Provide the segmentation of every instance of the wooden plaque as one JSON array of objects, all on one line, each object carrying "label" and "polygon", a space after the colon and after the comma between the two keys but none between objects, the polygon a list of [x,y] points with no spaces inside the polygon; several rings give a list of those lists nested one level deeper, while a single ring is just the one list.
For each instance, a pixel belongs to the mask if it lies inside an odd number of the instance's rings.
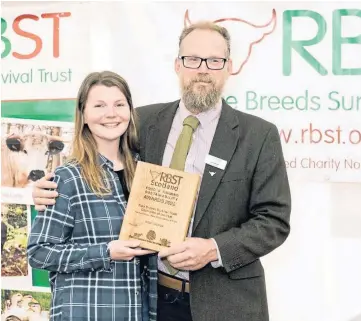
[{"label": "wooden plaque", "polygon": [[161,166],[139,161],[136,170],[119,238],[121,240],[137,239],[142,241],[140,246],[143,248],[157,251],[175,244],[180,243],[186,238],[189,226],[193,213],[196,199],[200,182],[200,175],[188,173]]}]

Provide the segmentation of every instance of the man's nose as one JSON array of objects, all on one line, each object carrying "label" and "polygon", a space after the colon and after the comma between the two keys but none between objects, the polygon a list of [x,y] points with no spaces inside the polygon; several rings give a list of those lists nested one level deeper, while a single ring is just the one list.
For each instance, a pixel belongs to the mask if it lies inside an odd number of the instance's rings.
[{"label": "man's nose", "polygon": [[205,72],[208,72],[209,70],[206,64],[206,61],[202,61],[200,67],[199,66],[198,70],[203,73]]}]

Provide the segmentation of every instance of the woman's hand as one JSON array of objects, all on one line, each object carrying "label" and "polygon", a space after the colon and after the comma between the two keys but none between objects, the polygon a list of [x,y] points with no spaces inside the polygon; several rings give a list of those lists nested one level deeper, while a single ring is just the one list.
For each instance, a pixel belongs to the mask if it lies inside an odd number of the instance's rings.
[{"label": "woman's hand", "polygon": [[110,256],[112,260],[124,260],[128,261],[132,260],[135,256],[139,256],[154,253],[156,252],[150,250],[146,250],[139,248],[141,241],[135,240],[125,240],[127,241],[119,240],[114,240],[109,243],[109,250]]}]

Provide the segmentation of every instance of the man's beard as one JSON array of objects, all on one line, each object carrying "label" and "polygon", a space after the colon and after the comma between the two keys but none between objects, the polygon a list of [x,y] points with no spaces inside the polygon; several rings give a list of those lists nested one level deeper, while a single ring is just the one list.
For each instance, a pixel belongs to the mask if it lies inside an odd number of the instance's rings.
[{"label": "man's beard", "polygon": [[[223,90],[223,86],[217,88],[216,84],[214,82],[209,75],[205,74],[199,74],[198,77],[191,81],[187,84],[182,83],[181,90],[182,88],[182,99],[185,106],[190,112],[194,113],[198,113],[207,111],[215,107],[215,106],[219,101]],[[198,88],[196,91],[195,87],[198,82],[204,82],[208,84],[206,85],[198,84]]]}]

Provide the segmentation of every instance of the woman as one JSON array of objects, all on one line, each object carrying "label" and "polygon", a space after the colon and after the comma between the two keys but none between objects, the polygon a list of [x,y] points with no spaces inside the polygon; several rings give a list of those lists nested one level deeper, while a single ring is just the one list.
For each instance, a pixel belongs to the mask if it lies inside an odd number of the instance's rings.
[{"label": "woman", "polygon": [[72,155],[66,164],[57,168],[53,179],[58,185],[59,195],[54,204],[38,214],[33,224],[28,244],[28,254],[29,262],[32,267],[50,271],[50,279],[52,294],[51,321],[80,321],[102,320],[111,321],[134,320],[156,320],[157,257],[149,251],[138,248],[140,241],[122,241],[118,239],[128,197],[135,171],[137,154],[137,140],[134,111],[129,87],[124,79],[112,72],[102,72],[89,74],[83,82],[78,94],[75,118],[75,129]]}]

